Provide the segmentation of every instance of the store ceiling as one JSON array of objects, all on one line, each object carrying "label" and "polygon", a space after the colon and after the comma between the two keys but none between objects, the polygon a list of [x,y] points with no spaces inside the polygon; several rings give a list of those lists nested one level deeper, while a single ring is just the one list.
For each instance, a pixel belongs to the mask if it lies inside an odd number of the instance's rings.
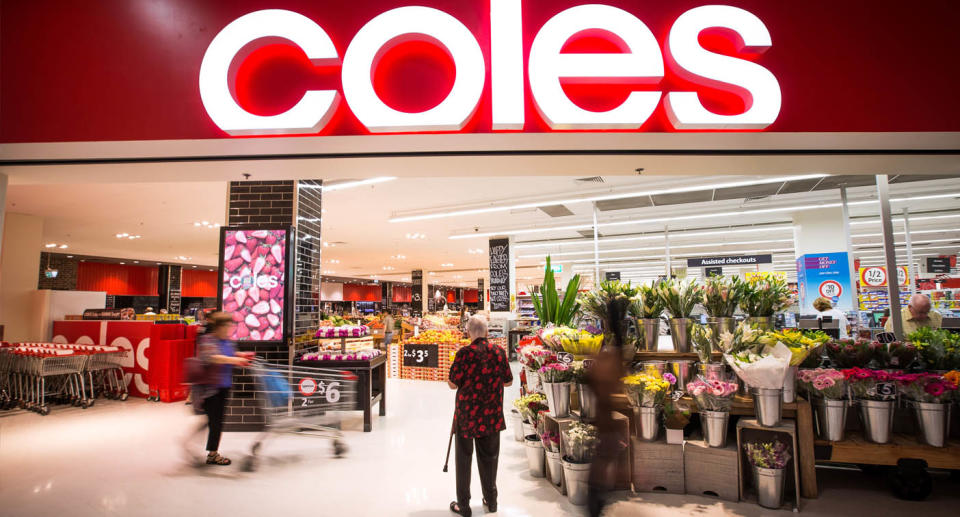
[{"label": "store ceiling", "polygon": [[[874,177],[833,177],[712,189],[708,185],[752,179],[748,176],[601,176],[603,182],[586,182],[572,176],[407,178],[324,194],[323,238],[330,246],[324,249],[324,269],[334,276],[408,280],[411,269],[424,268],[429,282],[474,286],[486,267],[486,237],[450,240],[452,234],[568,225],[593,221],[592,204],[567,202],[485,214],[398,223],[387,222],[394,214],[488,206],[510,200],[540,199],[569,200],[597,191],[647,191],[688,186],[704,190],[603,201],[597,205],[602,223],[839,201],[838,184],[847,183],[851,200],[875,198]],[[218,230],[195,226],[195,222],[224,223],[226,182],[191,182],[187,183],[11,184],[7,196],[7,210],[44,217],[44,242],[67,243],[72,253],[151,261],[182,262],[204,266],[216,265]],[[674,266],[686,263],[682,256],[774,251],[776,268],[792,269],[793,250],[789,211],[741,217],[698,218],[669,223]],[[663,268],[663,222],[601,227],[600,235],[609,241],[600,243],[604,269],[629,271],[632,278],[651,276]],[[592,228],[544,231],[516,237],[517,243],[549,245],[517,249],[520,283],[534,284],[540,276],[540,255],[550,252],[564,267],[563,279],[573,270],[592,269],[592,236]],[[948,247],[960,242],[960,217],[917,220],[911,225],[918,254],[959,251]],[[892,195],[960,193],[960,177],[901,176],[893,179]],[[960,213],[960,201],[952,197],[893,204],[895,211]],[[855,237],[859,256],[876,257],[879,236]],[[874,204],[851,206],[852,217],[877,216],[878,206]],[[854,225],[853,234],[879,234],[879,223]],[[142,234],[141,240],[116,239],[118,233]],[[712,227],[712,235],[683,236],[685,228],[701,233]],[[406,239],[408,233],[427,234],[425,239]],[[744,228],[768,224],[775,229]],[[582,241],[562,244],[553,241]]]}]

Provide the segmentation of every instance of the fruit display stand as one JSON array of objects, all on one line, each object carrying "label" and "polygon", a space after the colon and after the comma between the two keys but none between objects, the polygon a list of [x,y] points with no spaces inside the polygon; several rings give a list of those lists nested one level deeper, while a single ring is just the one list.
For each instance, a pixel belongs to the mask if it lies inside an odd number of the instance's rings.
[{"label": "fruit display stand", "polygon": [[784,419],[778,426],[770,427],[761,426],[755,419],[740,419],[737,423],[736,431],[737,441],[737,448],[740,452],[740,478],[739,495],[741,500],[746,501],[756,500],[756,495],[750,493],[749,487],[752,482],[753,474],[752,469],[744,451],[744,443],[760,441],[770,441],[773,435],[781,435],[777,437],[783,442],[783,435],[786,435],[791,457],[786,466],[785,487],[785,494],[792,492],[793,511],[800,511],[800,495],[801,497],[799,458],[803,452],[798,450],[798,429],[797,422]]},{"label": "fruit display stand", "polygon": [[387,356],[382,354],[368,360],[313,360],[297,361],[293,364],[308,367],[333,369],[351,372],[358,376],[358,397],[356,410],[364,411],[364,432],[370,432],[372,428],[372,406],[379,403],[379,416],[386,416],[386,396]]},{"label": "fruit display stand", "polygon": [[342,354],[353,353],[366,349],[374,348],[374,337],[368,336],[352,338],[350,337],[324,338],[319,338],[316,340],[321,351],[335,351]]}]

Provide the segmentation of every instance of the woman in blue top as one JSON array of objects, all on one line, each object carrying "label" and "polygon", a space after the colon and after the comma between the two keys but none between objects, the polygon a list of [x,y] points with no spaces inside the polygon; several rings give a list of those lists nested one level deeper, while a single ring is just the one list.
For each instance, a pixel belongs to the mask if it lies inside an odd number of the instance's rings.
[{"label": "woman in blue top", "polygon": [[221,436],[227,399],[232,385],[233,370],[235,366],[247,366],[250,359],[243,353],[237,354],[235,345],[230,339],[235,327],[231,314],[219,312],[208,316],[206,332],[197,339],[197,357],[209,367],[206,383],[194,385],[192,398],[195,409],[207,415],[208,438],[206,464],[213,465],[228,465],[232,462],[218,453],[219,444]]}]

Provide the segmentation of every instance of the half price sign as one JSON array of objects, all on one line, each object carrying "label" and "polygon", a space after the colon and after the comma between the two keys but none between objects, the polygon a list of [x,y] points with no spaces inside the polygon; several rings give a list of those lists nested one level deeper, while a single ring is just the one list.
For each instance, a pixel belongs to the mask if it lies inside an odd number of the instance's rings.
[{"label": "half price sign", "polygon": [[[876,266],[870,267],[861,267],[859,271],[861,285],[867,287],[883,287],[887,285],[887,272],[886,267]],[[903,286],[907,286],[909,277],[907,267],[905,266],[899,266],[897,269],[898,285]]]}]

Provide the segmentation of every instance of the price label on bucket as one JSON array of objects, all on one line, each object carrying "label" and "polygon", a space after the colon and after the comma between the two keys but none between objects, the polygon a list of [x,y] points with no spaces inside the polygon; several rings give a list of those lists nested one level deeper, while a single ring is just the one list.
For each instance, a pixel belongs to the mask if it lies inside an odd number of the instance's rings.
[{"label": "price label on bucket", "polygon": [[573,363],[574,359],[573,354],[566,352],[558,352],[557,357],[558,361],[564,364],[569,364]]},{"label": "price label on bucket", "polygon": [[888,344],[896,341],[896,336],[892,333],[885,332],[877,335],[877,339],[879,343],[884,344]]},{"label": "price label on bucket", "polygon": [[584,369],[589,369],[593,367],[595,363],[595,360],[591,359],[585,359],[582,364]]}]

